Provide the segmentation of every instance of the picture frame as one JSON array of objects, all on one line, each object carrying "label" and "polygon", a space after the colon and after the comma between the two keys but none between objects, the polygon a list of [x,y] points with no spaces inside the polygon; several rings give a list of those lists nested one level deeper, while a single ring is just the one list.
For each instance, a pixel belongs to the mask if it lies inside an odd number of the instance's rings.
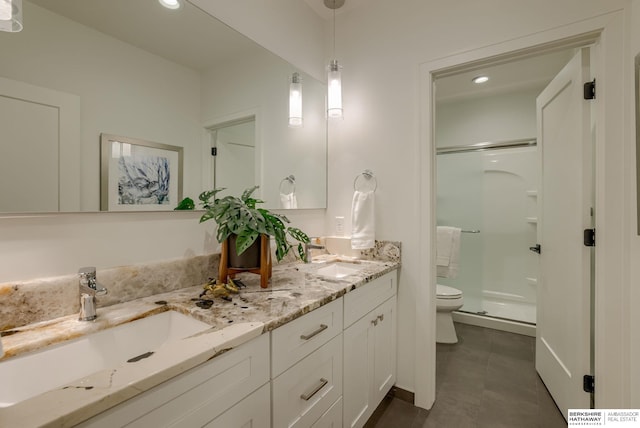
[{"label": "picture frame", "polygon": [[101,151],[100,200],[100,211],[172,211],[182,199],[183,187],[183,147],[146,141],[139,139],[103,133],[100,136]]}]

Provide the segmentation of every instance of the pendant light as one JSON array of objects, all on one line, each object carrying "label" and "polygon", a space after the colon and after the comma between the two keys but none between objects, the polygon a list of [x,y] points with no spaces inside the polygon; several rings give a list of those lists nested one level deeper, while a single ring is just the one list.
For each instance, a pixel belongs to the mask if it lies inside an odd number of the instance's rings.
[{"label": "pendant light", "polygon": [[289,127],[302,127],[303,123],[302,110],[302,85],[300,76],[298,72],[294,72],[291,79],[289,90]]},{"label": "pendant light", "polygon": [[344,5],[345,0],[323,0],[326,7],[333,10],[333,55],[334,59],[331,60],[328,69],[328,76],[327,83],[328,87],[327,102],[327,116],[330,118],[343,118],[342,98],[341,79],[341,67],[335,57],[335,11]]},{"label": "pendant light", "polygon": [[0,31],[13,32],[17,32],[21,31],[23,27],[22,20],[22,0],[0,0]]}]

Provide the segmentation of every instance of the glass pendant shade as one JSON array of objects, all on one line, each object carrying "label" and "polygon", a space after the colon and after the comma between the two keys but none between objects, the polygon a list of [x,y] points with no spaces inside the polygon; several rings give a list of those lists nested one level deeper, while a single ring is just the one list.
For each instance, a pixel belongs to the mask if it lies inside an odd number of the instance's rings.
[{"label": "glass pendant shade", "polygon": [[17,32],[21,31],[23,27],[22,20],[22,0],[0,0],[0,31],[13,32]]},{"label": "glass pendant shade", "polygon": [[329,118],[343,118],[342,100],[341,79],[340,65],[339,67],[337,60],[332,60],[329,67],[328,78],[327,114]]},{"label": "glass pendant shade", "polygon": [[302,108],[302,85],[299,73],[295,72],[292,76],[289,91],[289,127],[300,127],[303,125]]}]

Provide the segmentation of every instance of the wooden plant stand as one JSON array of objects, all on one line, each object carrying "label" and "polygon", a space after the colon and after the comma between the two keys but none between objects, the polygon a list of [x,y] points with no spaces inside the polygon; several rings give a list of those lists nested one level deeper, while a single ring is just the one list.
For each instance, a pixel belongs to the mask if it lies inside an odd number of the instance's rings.
[{"label": "wooden plant stand", "polygon": [[269,280],[272,275],[272,264],[270,246],[270,238],[266,235],[260,235],[260,266],[252,268],[235,268],[228,266],[229,262],[229,239],[227,239],[222,243],[220,263],[219,266],[219,275],[218,279],[219,283],[226,283],[228,277],[235,278],[236,273],[249,272],[257,274],[261,276],[260,285],[263,288],[267,288]]}]

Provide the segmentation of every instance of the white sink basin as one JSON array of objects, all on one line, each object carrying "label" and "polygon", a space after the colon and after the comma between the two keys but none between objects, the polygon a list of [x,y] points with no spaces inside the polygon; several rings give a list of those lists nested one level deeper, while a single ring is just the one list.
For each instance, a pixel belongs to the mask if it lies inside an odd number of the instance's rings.
[{"label": "white sink basin", "polygon": [[361,268],[357,264],[340,262],[336,262],[328,265],[319,269],[315,272],[317,275],[326,277],[330,278],[339,279],[351,275],[355,274],[361,271]]},{"label": "white sink basin", "polygon": [[178,340],[209,328],[209,325],[174,311],[162,313],[87,335],[74,340],[50,346],[38,351],[19,356],[0,363],[0,407],[7,407],[45,392],[54,389],[101,370],[119,366],[133,358],[141,359],[150,356],[150,353],[165,343]]}]

